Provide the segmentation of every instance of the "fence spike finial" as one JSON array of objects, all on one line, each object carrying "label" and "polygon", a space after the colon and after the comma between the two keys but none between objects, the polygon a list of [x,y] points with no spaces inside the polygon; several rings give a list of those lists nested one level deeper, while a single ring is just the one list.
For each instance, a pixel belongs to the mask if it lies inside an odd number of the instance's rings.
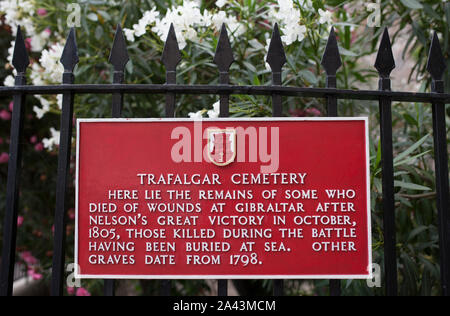
[{"label": "fence spike finial", "polygon": [[71,29],[67,38],[65,46],[60,60],[61,64],[63,64],[65,72],[72,72],[79,61],[77,44],[76,41],[76,35],[75,28],[71,28]]},{"label": "fence spike finial", "polygon": [[109,59],[109,63],[113,65],[116,72],[123,72],[127,63],[129,62],[129,57],[126,43],[122,29],[120,24],[118,24],[117,27]]},{"label": "fence spike finial", "polygon": [[335,76],[338,70],[342,65],[342,61],[340,53],[334,27],[332,27],[328,40],[327,44],[321,63],[324,68],[328,76]]},{"label": "fence spike finial", "polygon": [[273,31],[272,38],[270,43],[267,57],[266,61],[270,66],[273,72],[280,73],[283,66],[287,61],[284,49],[279,30],[278,24],[276,23]]},{"label": "fence spike finial", "polygon": [[433,80],[438,81],[442,79],[447,67],[443,54],[440,43],[439,38],[436,31],[433,36],[429,54],[427,66],[427,71],[432,75]]},{"label": "fence spike finial", "polygon": [[392,50],[392,47],[389,35],[388,28],[385,28],[382,38],[378,53],[375,64],[375,68],[378,70],[380,77],[385,78],[389,78],[391,73],[396,67],[395,61]]},{"label": "fence spike finial", "polygon": [[29,65],[30,63],[23,35],[20,26],[18,26],[15,43],[14,51],[12,60],[12,64],[19,74],[20,73],[24,73]]},{"label": "fence spike finial", "polygon": [[162,61],[166,68],[166,71],[176,71],[177,65],[181,62],[182,58],[179,48],[175,30],[173,24],[171,24],[170,28],[165,45],[162,56]]},{"label": "fence spike finial", "polygon": [[234,58],[232,49],[225,24],[222,24],[222,26],[219,39],[216,50],[215,55],[213,62],[218,66],[220,72],[228,72],[232,64],[235,60]]}]

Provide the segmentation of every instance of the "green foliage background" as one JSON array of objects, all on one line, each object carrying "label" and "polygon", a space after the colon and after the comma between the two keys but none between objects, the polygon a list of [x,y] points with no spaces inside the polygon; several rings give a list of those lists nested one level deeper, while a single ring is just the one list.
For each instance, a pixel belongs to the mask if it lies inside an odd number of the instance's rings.
[{"label": "green foliage background", "polygon": [[[439,254],[434,172],[431,108],[429,104],[398,103],[393,105],[396,185],[396,209],[397,241],[400,295],[436,295],[440,293]],[[25,218],[23,226],[19,228],[18,251],[29,250],[40,260],[44,276],[48,281],[52,252],[52,230],[56,181],[56,152],[35,151],[29,139],[36,134],[40,140],[48,135],[49,126],[59,127],[59,114],[56,110],[37,121],[30,109],[37,101],[29,100],[29,110],[25,125],[24,150],[24,168],[22,177],[20,214]],[[82,7],[81,27],[77,29],[80,62],[75,72],[76,83],[111,83],[113,72],[108,58],[117,22],[130,29],[141,17],[142,12],[156,7],[162,13],[175,1],[128,0],[112,7],[104,0],[79,1]],[[425,70],[431,30],[439,32],[446,60],[449,65],[450,4],[439,0],[411,0],[389,1],[382,0],[382,25],[390,28],[394,46],[403,29],[411,27],[404,51],[405,58],[414,58],[415,66],[411,71],[410,78],[422,82],[421,91],[428,91],[431,84]],[[357,1],[314,1],[314,8],[334,7],[339,20],[336,24],[344,65],[338,73],[338,87],[348,89],[375,88],[377,75],[374,69],[367,67],[365,60],[376,51],[383,28],[367,28],[366,21],[370,12],[361,7],[348,14],[348,7],[357,6]],[[243,37],[233,41],[236,63],[232,66],[231,79],[234,84],[247,85],[270,85],[270,74],[263,61],[263,49],[251,51],[248,42],[256,37],[262,43],[270,28],[264,18],[264,4],[274,1],[239,0],[233,9],[241,21],[257,20],[258,27],[250,30]],[[288,60],[283,76],[283,85],[311,87],[323,87],[326,79],[319,62],[326,43],[327,28],[313,26],[319,15],[305,12],[308,31],[305,41],[285,48]],[[383,273],[383,232],[381,201],[381,174],[378,105],[373,102],[340,100],[340,115],[369,115],[371,123],[371,170],[374,262],[380,265]],[[126,83],[165,83],[165,70],[160,61],[163,43],[155,34],[149,32],[139,40],[128,45],[131,62],[127,65]],[[184,61],[179,68],[177,80],[181,84],[217,84],[218,72],[212,60],[219,35],[212,31],[205,34],[201,43],[190,43],[182,52]],[[69,31],[64,23],[68,14],[66,7],[73,0],[36,0],[36,6],[48,10],[47,17],[35,17],[40,31],[48,27],[63,38]],[[126,95],[124,117],[163,117],[164,96]],[[270,97],[233,96],[231,100],[232,116],[270,116],[271,109]],[[97,95],[78,95],[75,101],[76,117],[109,117],[111,112],[111,97]],[[177,117],[186,117],[189,112],[210,108],[218,97],[206,96],[178,96]],[[284,113],[291,115],[304,115],[305,109],[314,108],[324,112],[324,101],[319,99],[284,98]],[[287,293],[291,295],[306,294],[328,295],[328,281],[309,282],[307,287],[302,281],[287,281]],[[343,295],[383,295],[384,288],[369,288],[364,281],[343,281]],[[241,294],[270,294],[272,285],[270,281],[235,282]],[[12,39],[9,28],[2,26],[0,44],[0,77],[4,78],[11,68],[6,64],[6,52]],[[208,287],[204,282],[180,281],[173,294],[195,295],[206,293]],[[152,295],[158,292],[158,282],[132,282],[133,292]],[[7,164],[0,164],[0,214],[4,214]],[[0,137],[5,140],[0,146],[0,152],[8,152],[9,121],[0,121]],[[73,221],[69,221],[67,262],[73,262]],[[82,282],[94,294],[102,294],[102,282]],[[3,98],[0,105],[1,109],[7,109],[10,99]],[[214,8],[214,1],[204,1],[202,8]],[[450,92],[449,72],[445,74],[446,91]],[[70,194],[73,198],[73,185]],[[447,127],[450,122],[447,115]]]}]

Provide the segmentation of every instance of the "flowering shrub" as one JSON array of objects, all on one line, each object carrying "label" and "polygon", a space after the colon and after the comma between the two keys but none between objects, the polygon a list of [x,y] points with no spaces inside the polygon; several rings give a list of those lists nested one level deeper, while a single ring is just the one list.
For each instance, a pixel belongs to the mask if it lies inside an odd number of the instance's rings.
[{"label": "flowering shrub", "polygon": [[[223,23],[227,25],[237,62],[232,69],[234,80],[241,84],[259,84],[268,81],[269,66],[261,62],[267,53],[272,26],[279,22],[283,41],[289,53],[302,49],[303,54],[296,56],[296,60],[289,58],[289,69],[284,79],[285,83],[304,86],[320,84],[321,69],[318,56],[324,47],[331,25],[343,32],[348,32],[349,24],[337,23],[338,18],[347,22],[351,17],[343,6],[335,8],[336,12],[330,11],[323,1],[300,0],[264,1],[239,2],[241,1],[219,1],[214,5],[207,5],[199,1],[180,1],[164,7],[150,1],[139,1],[140,5],[135,1],[128,1],[123,8],[115,1],[99,1],[97,6],[85,6],[85,12],[91,9],[90,13],[82,15],[82,29],[85,34],[92,34],[91,29],[95,30],[94,36],[88,36],[88,42],[79,42],[81,62],[76,74],[79,82],[93,82],[92,72],[100,74],[94,82],[108,81],[111,77],[111,69],[107,65],[107,53],[112,43],[105,38],[111,38],[115,22],[124,20],[124,33],[129,43],[132,60],[127,67],[129,82],[144,83],[164,82],[161,70],[155,74],[154,69],[162,70],[159,59],[170,25],[174,24],[180,49],[184,50],[184,62],[180,65],[178,81],[189,83],[205,83],[217,81],[217,75],[211,60],[217,41],[217,35]],[[42,0],[17,2],[8,0],[0,2],[0,11],[5,13],[5,23],[10,26],[14,34],[18,24],[22,26],[27,37],[26,42],[33,58],[29,77],[32,84],[37,85],[57,84],[61,82],[63,68],[59,61],[68,29],[60,15],[69,1]],[[37,96],[33,110],[38,120],[48,113],[59,113],[61,106],[62,96]],[[246,98],[232,101],[234,112],[249,115],[266,114],[270,107],[255,108],[258,98]],[[102,102],[96,110],[89,109],[86,105],[87,98],[81,98],[77,107],[78,114],[106,115],[107,102]],[[145,98],[133,96],[129,107],[143,111],[149,104],[141,104]],[[162,101],[151,102],[153,114],[161,114]],[[190,110],[187,100],[178,109],[180,116],[186,116]],[[5,85],[13,85],[14,81],[11,75],[5,79]],[[205,108],[210,108],[213,100],[202,101]],[[56,143],[53,132],[46,144]],[[9,51],[8,61],[12,62],[13,42]],[[343,48],[343,54],[355,55]],[[196,67],[198,75],[191,72],[192,67]],[[290,107],[304,107],[304,104],[296,104]],[[348,83],[342,82],[347,89]],[[52,145],[45,148],[52,149]]]},{"label": "flowering shrub", "polygon": [[[331,0],[224,0],[212,1],[174,0],[170,1],[136,0],[120,1],[104,0],[80,1],[80,18],[77,33],[80,62],[75,71],[76,83],[112,83],[113,70],[108,60],[116,24],[121,23],[127,40],[130,60],[126,68],[126,83],[165,83],[165,70],[160,60],[169,27],[173,22],[183,59],[177,71],[177,82],[181,84],[218,84],[218,69],[212,62],[221,25],[226,23],[236,62],[232,65],[230,77],[234,85],[265,85],[271,82],[271,71],[265,61],[274,23],[278,23],[288,60],[283,73],[283,85],[315,87],[325,86],[325,77],[320,63],[331,26],[335,27],[344,64],[337,77],[339,88],[356,89],[372,84],[371,78],[377,77],[373,69],[368,69],[362,61],[376,50],[380,29],[366,28],[368,13],[365,1]],[[422,285],[418,280],[410,281],[410,257],[420,257],[417,272],[427,277],[429,292],[434,294],[439,277],[437,272],[436,234],[433,195],[421,200],[416,193],[433,193],[434,186],[430,153],[432,146],[429,111],[421,106],[408,104],[394,107],[395,129],[407,135],[396,134],[396,153],[407,153],[396,165],[397,199],[402,280],[405,292]],[[56,157],[59,141],[59,118],[62,100],[60,96],[36,96],[27,100],[29,109],[25,123],[24,168],[22,179],[21,204],[19,220],[18,258],[27,268],[28,274],[35,279],[48,278],[52,254],[52,229],[56,180]],[[64,70],[59,61],[69,28],[68,22],[78,22],[73,10],[68,10],[71,0],[0,0],[0,11],[3,15],[0,43],[0,62],[6,61],[5,67],[0,67],[0,76],[6,86],[14,85],[14,71],[11,64],[15,33],[19,24],[24,32],[31,62],[27,75],[30,84],[39,85],[60,84]],[[373,162],[372,167],[375,261],[382,263],[382,246],[380,197],[381,193],[379,150],[378,141],[371,143]],[[216,118],[219,113],[218,97],[189,95],[182,95],[177,100],[177,116],[197,118],[205,116]],[[163,115],[165,96],[126,95],[123,116],[128,117],[159,117]],[[271,116],[271,98],[253,96],[231,96],[231,116]],[[111,110],[111,96],[79,95],[75,98],[75,117],[109,117]],[[6,167],[8,160],[8,130],[12,110],[9,99],[3,99],[0,109],[0,185],[6,187]],[[323,100],[304,98],[283,98],[284,112],[294,116],[320,116],[324,114]],[[365,104],[342,99],[340,106],[340,115],[366,114],[376,121],[375,103]],[[406,8],[399,2],[382,1],[387,24],[396,18],[395,13]],[[346,292],[353,294],[372,294],[381,292],[376,289],[369,289],[361,282],[348,282]],[[67,263],[73,261],[73,208],[69,212]],[[180,294],[196,294],[203,286],[184,282]],[[84,288],[76,289],[68,287],[66,292],[71,295],[90,295]],[[417,15],[417,11],[408,7],[403,19]],[[327,285],[322,282],[315,282],[319,293],[324,293]],[[101,292],[100,286],[92,281],[89,288],[94,293]],[[4,210],[4,192],[0,191],[0,209]],[[372,134],[374,139],[378,139],[378,131],[374,122]],[[299,290],[292,283],[288,290],[296,295]],[[427,30],[431,25],[418,25],[415,30]],[[413,210],[426,210],[427,216]],[[408,246],[412,242],[421,245],[416,247]],[[261,294],[270,293],[267,286]],[[432,9],[440,4],[432,2]],[[145,291],[147,286],[143,285],[139,288]],[[423,58],[420,64],[423,71]]]}]

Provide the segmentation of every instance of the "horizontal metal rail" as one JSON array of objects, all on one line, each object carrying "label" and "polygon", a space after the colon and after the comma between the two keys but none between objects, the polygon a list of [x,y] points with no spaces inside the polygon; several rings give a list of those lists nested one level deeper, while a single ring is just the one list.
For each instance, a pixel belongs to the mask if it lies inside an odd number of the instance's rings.
[{"label": "horizontal metal rail", "polygon": [[0,96],[19,94],[34,95],[44,95],[61,94],[69,92],[80,94],[110,94],[114,93],[133,94],[165,94],[169,93],[182,94],[191,94],[214,95],[226,94],[233,95],[255,95],[270,96],[274,94],[285,96],[299,97],[326,98],[333,96],[339,99],[368,100],[377,101],[381,98],[389,98],[395,102],[410,102],[433,103],[437,102],[446,104],[450,104],[450,94],[442,93],[423,93],[392,91],[358,90],[351,90],[328,88],[312,88],[281,86],[250,86],[228,85],[190,85],[168,84],[81,84],[63,85],[0,87]]}]

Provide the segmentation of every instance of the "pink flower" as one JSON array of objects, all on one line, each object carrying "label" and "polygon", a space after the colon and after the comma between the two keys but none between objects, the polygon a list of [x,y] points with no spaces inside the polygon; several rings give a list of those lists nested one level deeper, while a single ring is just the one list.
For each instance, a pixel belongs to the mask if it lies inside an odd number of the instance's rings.
[{"label": "pink flower", "polygon": [[13,112],[14,104],[15,103],[11,101],[9,104],[9,108],[10,112]]},{"label": "pink flower", "polygon": [[28,272],[28,276],[32,277],[33,280],[41,280],[43,277],[43,275],[33,270],[35,269],[29,269]]},{"label": "pink flower", "polygon": [[38,8],[40,9],[37,9],[36,13],[40,16],[45,16],[49,13],[48,12],[47,10],[43,8]]},{"label": "pink flower", "polygon": [[22,216],[18,216],[17,222],[17,226],[20,227],[22,226],[24,221],[24,217]]},{"label": "pink flower", "polygon": [[33,135],[30,139],[30,143],[33,144],[35,144],[36,143],[38,139],[36,135]]},{"label": "pink flower", "polygon": [[309,115],[314,116],[321,116],[321,111],[316,108],[309,108],[304,111]]},{"label": "pink flower", "polygon": [[304,110],[300,109],[293,109],[295,110],[290,110],[289,112],[292,116],[297,117],[304,117],[306,116],[306,112]]},{"label": "pink flower", "polygon": [[67,293],[70,295],[74,295],[75,293],[75,288],[73,287],[67,287]]},{"label": "pink flower", "polygon": [[4,152],[0,154],[0,164],[7,163],[9,160],[9,154]]},{"label": "pink flower", "polygon": [[51,34],[52,33],[50,28],[46,28],[44,31],[50,36]]},{"label": "pink flower", "polygon": [[30,251],[25,251],[21,253],[20,252],[19,256],[23,261],[29,265],[36,265],[38,262],[38,260],[32,255]]},{"label": "pink flower", "polygon": [[31,50],[31,45],[32,39],[30,38],[26,38],[25,41],[25,46],[27,50]]},{"label": "pink flower", "polygon": [[0,118],[4,120],[6,120],[6,121],[11,119],[11,114],[10,112],[6,110],[2,110],[1,112],[0,110]]},{"label": "pink flower", "polygon": [[41,142],[37,143],[34,147],[34,149],[38,152],[39,152],[43,151],[44,147],[42,143]]},{"label": "pink flower", "polygon": [[91,296],[91,294],[85,289],[81,287],[82,288],[78,288],[76,292],[76,296]]}]

